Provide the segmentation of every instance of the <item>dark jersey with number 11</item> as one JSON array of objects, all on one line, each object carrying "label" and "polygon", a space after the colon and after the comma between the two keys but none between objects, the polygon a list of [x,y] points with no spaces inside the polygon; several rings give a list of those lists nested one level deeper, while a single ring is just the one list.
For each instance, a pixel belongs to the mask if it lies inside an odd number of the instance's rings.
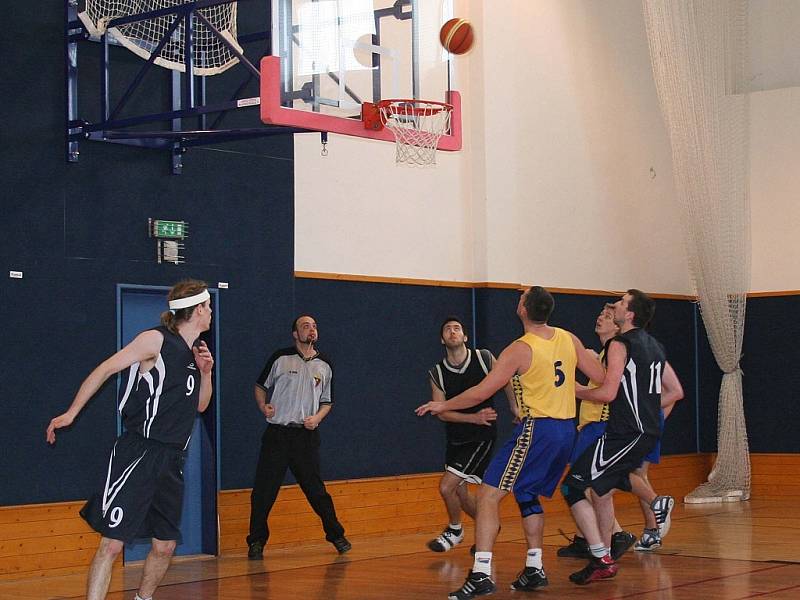
[{"label": "dark jersey with number 11", "polygon": [[163,334],[164,340],[155,364],[147,373],[139,373],[139,362],[131,365],[127,382],[119,407],[125,429],[136,432],[144,438],[155,440],[174,447],[185,449],[188,445],[198,408],[200,381],[200,373],[195,364],[193,352],[181,336],[173,333],[164,326],[153,328]]},{"label": "dark jersey with number 11", "polygon": [[662,345],[648,333],[642,329],[636,328],[613,338],[609,343],[615,341],[620,342],[626,347],[626,362],[618,391],[610,411],[606,433],[606,437],[616,437],[635,436],[643,433],[656,437],[661,435],[660,417],[661,389],[661,381],[666,362],[665,352]]}]

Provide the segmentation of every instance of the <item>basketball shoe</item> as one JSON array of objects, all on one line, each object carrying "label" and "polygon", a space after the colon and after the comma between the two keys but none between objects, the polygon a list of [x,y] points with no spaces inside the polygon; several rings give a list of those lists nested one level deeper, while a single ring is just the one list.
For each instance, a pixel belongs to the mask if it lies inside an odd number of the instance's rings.
[{"label": "basketball shoe", "polygon": [[447,526],[438,537],[428,542],[426,547],[435,552],[447,552],[463,541],[463,528],[457,530]]},{"label": "basketball shoe", "polygon": [[610,551],[612,559],[615,561],[619,560],[636,542],[636,538],[634,534],[626,531],[620,531],[613,534],[611,538],[611,546]]},{"label": "basketball shoe", "polygon": [[635,551],[645,552],[652,551],[660,547],[661,547],[661,537],[657,528],[652,529],[645,529],[640,538],[636,543],[634,547]]},{"label": "basketball shoe", "polygon": [[570,581],[579,585],[585,585],[593,581],[612,578],[617,574],[618,568],[616,563],[609,554],[601,558],[592,557],[587,565],[581,570],[574,573],[569,576]]},{"label": "basketball shoe", "polygon": [[497,589],[489,575],[482,573],[470,571],[466,580],[460,589],[452,592],[448,595],[448,600],[465,600],[493,593]]},{"label": "basketball shoe", "polygon": [[526,567],[518,576],[516,580],[511,585],[511,590],[524,591],[531,591],[548,586],[548,581],[543,569],[539,569],[532,567]]},{"label": "basketball shoe", "polygon": [[587,541],[582,537],[576,534],[567,546],[561,547],[557,550],[557,556],[561,557],[578,558],[590,558],[591,556]]},{"label": "basketball shoe", "polygon": [[674,498],[671,496],[658,496],[651,502],[650,506],[653,512],[660,531],[663,529],[669,530],[668,522],[671,522],[670,515],[674,506]]}]

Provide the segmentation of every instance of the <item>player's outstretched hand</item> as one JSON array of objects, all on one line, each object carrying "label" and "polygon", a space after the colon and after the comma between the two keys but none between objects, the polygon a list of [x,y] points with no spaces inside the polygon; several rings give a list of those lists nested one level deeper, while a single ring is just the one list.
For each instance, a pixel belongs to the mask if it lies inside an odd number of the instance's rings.
[{"label": "player's outstretched hand", "polygon": [[429,413],[437,415],[446,410],[445,406],[446,402],[442,401],[431,401],[418,407],[414,412],[419,416],[423,416]]},{"label": "player's outstretched hand", "polygon": [[46,431],[46,441],[51,444],[54,444],[56,439],[55,430],[61,428],[66,427],[72,424],[74,417],[68,413],[65,413],[52,419]]},{"label": "player's outstretched hand", "polygon": [[497,419],[497,414],[495,409],[487,407],[487,408],[482,409],[476,413],[474,413],[476,421],[474,423],[478,425],[489,426]]},{"label": "player's outstretched hand", "polygon": [[200,341],[198,345],[193,347],[192,350],[194,354],[196,364],[201,373],[205,375],[210,374],[214,364],[214,359],[209,350],[205,341]]}]

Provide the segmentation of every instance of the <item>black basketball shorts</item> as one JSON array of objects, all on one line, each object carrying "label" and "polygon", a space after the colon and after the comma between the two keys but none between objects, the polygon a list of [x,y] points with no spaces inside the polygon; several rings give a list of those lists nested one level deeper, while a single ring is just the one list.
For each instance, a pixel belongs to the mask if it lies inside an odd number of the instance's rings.
[{"label": "black basketball shorts", "polygon": [[464,442],[448,441],[446,450],[445,469],[470,483],[480,484],[484,473],[490,461],[495,441],[493,438],[488,440],[470,441]]},{"label": "black basketball shorts", "polygon": [[640,466],[642,462],[658,441],[657,437],[644,434],[625,437],[610,437],[606,433],[580,455],[569,471],[564,483],[581,489],[592,488],[600,497],[613,489],[631,491],[629,475]]},{"label": "black basketball shorts", "polygon": [[179,540],[184,486],[183,477],[184,451],[162,443],[144,438],[134,432],[125,432],[115,443],[110,456],[102,491],[92,496],[80,511],[81,515],[93,529],[105,537],[129,543],[142,538],[155,538],[161,540]]}]

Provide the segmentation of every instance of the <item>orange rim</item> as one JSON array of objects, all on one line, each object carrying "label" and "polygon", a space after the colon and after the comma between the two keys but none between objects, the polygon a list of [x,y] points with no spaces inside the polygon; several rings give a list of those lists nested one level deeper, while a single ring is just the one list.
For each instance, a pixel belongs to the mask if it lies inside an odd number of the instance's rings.
[{"label": "orange rim", "polygon": [[[444,111],[452,111],[454,107],[450,104],[436,101],[413,99],[386,99],[377,103],[378,107],[386,110],[388,114],[395,115],[432,116]],[[422,104],[426,106],[415,106]]]}]

